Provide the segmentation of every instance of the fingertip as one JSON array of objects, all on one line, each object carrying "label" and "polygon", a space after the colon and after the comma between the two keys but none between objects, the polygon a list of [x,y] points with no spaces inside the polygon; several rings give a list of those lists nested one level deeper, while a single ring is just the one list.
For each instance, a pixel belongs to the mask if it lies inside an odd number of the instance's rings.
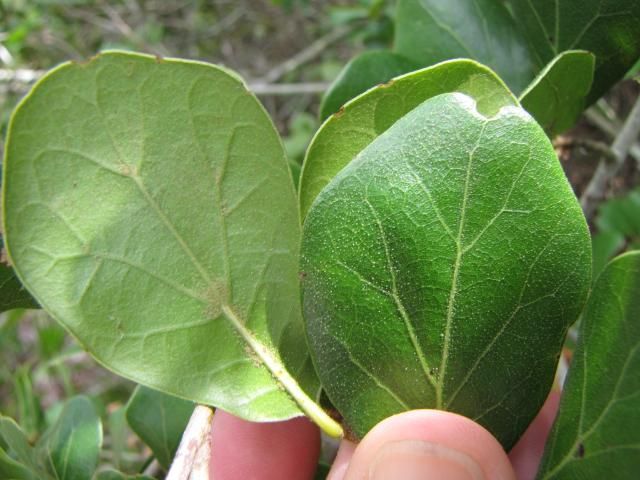
[{"label": "fingertip", "polygon": [[338,451],[326,480],[343,480],[354,452],[356,448],[356,444],[350,441],[345,439],[340,444]]},{"label": "fingertip", "polygon": [[381,422],[369,432],[355,450],[345,476],[345,480],[378,480],[390,478],[438,478],[459,479],[515,480],[515,475],[505,452],[497,440],[480,425],[465,417],[448,412],[433,410],[413,410],[389,418]]},{"label": "fingertip", "polygon": [[543,454],[546,441],[553,424],[558,408],[561,395],[561,391],[553,390],[550,394],[538,415],[536,417],[520,439],[509,453],[509,457],[519,480],[534,480]]},{"label": "fingertip", "polygon": [[219,480],[245,480],[249,478],[258,478],[266,480],[273,480],[285,478],[293,480],[307,480],[313,478],[320,450],[320,436],[318,428],[306,418],[301,417],[281,422],[259,423],[245,421],[218,409],[214,416],[211,434],[211,448],[210,477]]}]

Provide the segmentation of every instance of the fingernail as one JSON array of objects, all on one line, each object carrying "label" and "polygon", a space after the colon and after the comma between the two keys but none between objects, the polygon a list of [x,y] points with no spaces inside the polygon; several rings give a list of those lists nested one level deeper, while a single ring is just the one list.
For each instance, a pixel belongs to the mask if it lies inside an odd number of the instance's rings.
[{"label": "fingernail", "polygon": [[369,480],[432,480],[436,479],[459,480],[484,480],[484,474],[478,463],[471,457],[465,453],[442,445],[418,440],[406,440],[384,444],[379,450],[369,470]]}]

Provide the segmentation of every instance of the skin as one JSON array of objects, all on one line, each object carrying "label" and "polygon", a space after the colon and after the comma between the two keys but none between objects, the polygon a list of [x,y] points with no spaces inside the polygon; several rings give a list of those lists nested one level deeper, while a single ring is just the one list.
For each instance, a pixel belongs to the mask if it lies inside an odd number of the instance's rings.
[{"label": "skin", "polygon": [[[494,437],[480,425],[460,415],[436,410],[413,410],[385,419],[370,431],[358,445],[343,439],[327,480],[366,480],[372,478],[432,478],[506,480],[533,480],[558,405],[559,393],[552,392],[540,413],[508,456]],[[313,479],[320,448],[319,430],[305,418],[273,423],[250,423],[218,410],[214,417],[211,438],[210,478],[217,480],[274,480],[278,479],[305,480]]]}]

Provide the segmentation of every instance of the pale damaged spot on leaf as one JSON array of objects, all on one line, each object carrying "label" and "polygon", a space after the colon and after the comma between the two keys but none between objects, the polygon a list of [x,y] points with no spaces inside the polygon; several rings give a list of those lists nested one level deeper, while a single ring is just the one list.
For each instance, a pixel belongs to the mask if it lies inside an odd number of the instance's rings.
[{"label": "pale damaged spot on leaf", "polygon": [[136,165],[130,164],[122,164],[118,167],[120,172],[123,176],[136,177],[138,176],[138,168]]}]

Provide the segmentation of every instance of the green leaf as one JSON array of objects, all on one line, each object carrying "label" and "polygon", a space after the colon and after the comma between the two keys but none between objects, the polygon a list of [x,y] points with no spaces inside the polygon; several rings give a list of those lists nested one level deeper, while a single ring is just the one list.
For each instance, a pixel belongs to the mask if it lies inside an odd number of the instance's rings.
[{"label": "green leaf", "polygon": [[348,101],[376,85],[385,83],[395,77],[419,68],[421,66],[407,58],[389,51],[381,50],[377,51],[368,51],[357,56],[348,63],[324,95],[320,108],[320,117],[323,121],[332,114],[336,112]]},{"label": "green leaf", "polygon": [[193,403],[141,386],[137,386],[126,407],[126,418],[133,431],[150,447],[159,463],[166,469],[170,466],[187,423],[194,408]]},{"label": "green leaf", "polygon": [[522,94],[519,99],[524,109],[532,115],[545,130],[550,138],[572,127],[583,111],[587,96],[591,88],[595,62],[595,58],[591,53],[584,51],[566,51],[555,57],[538,75]]},{"label": "green leaf", "polygon": [[614,231],[602,231],[592,236],[592,270],[594,281],[612,257],[623,248],[625,241],[624,236],[618,232]]},{"label": "green leaf", "polygon": [[14,374],[13,379],[16,401],[18,409],[18,418],[22,427],[26,432],[28,438],[35,439],[38,435],[44,422],[44,416],[39,401],[38,396],[34,394],[30,368],[27,364],[19,367]]},{"label": "green leaf", "polygon": [[0,312],[20,308],[25,308],[36,309],[40,307],[30,294],[24,288],[20,282],[16,277],[13,269],[0,261]]},{"label": "green leaf", "polygon": [[4,479],[19,480],[43,480],[43,477],[23,464],[17,461],[1,448],[0,449],[0,478]]},{"label": "green leaf", "polygon": [[313,135],[318,128],[318,121],[315,115],[305,112],[299,112],[293,114],[288,126],[289,134],[283,141],[294,183],[297,188],[301,167],[305,152]]},{"label": "green leaf", "polygon": [[609,200],[600,205],[595,223],[599,231],[607,231],[618,232],[628,239],[632,243],[640,243],[640,187],[637,187],[626,195]]},{"label": "green leaf", "polygon": [[533,64],[525,40],[516,28],[515,23],[502,2],[493,0],[452,0],[445,2],[438,0],[399,0],[397,6],[395,36],[395,51],[425,66],[453,58],[471,58],[487,65],[497,72],[515,93],[519,93],[525,88],[534,76]]},{"label": "green leaf", "polygon": [[259,421],[283,419],[306,413],[337,435],[340,428],[303,393],[317,390],[317,380],[310,369],[298,384],[285,368],[296,374],[308,361],[301,317],[297,271],[300,229],[296,195],[281,142],[263,107],[235,74],[213,65],[120,52],[106,52],[83,64],[66,63],[46,75],[18,107],[11,120],[4,164],[4,223],[8,253],[21,280],[53,317],[60,321],[99,362],[117,373],[169,394],[222,408],[247,419]]},{"label": "green leaf", "polygon": [[356,436],[361,437],[373,426],[388,415],[415,408],[439,408],[459,413],[480,422],[509,450],[537,413],[549,392],[566,331],[580,312],[590,284],[591,252],[588,227],[547,136],[532,118],[518,107],[508,106],[489,118],[478,112],[471,97],[454,92],[427,100],[392,126],[358,155],[319,195],[305,220],[302,247],[303,306],[310,348],[326,392]]},{"label": "green leaf", "polygon": [[154,477],[150,477],[145,475],[128,475],[115,470],[110,469],[108,470],[104,470],[99,472],[94,475],[93,480],[155,480]]},{"label": "green leaf", "polygon": [[554,2],[546,1],[516,1],[510,2],[518,24],[524,31],[530,44],[538,69],[542,67],[563,51],[577,49],[590,51],[595,55],[596,60],[593,84],[586,103],[590,104],[602,96],[608,89],[625,75],[637,60],[640,55],[640,2],[625,0],[558,0]]},{"label": "green leaf", "polygon": [[565,386],[558,414],[548,441],[538,476],[541,479],[608,478],[632,478],[640,469],[640,417],[638,406],[640,395],[640,311],[640,250],[621,255],[609,263],[596,282],[582,319],[579,342]]},{"label": "green leaf", "polygon": [[56,423],[52,427],[41,439],[38,446],[43,452],[57,480],[84,480],[91,478],[97,466],[102,440],[102,428],[100,420],[90,399],[84,396],[77,396],[66,402],[63,410]]},{"label": "green leaf", "polygon": [[4,475],[0,478],[13,478],[12,475],[17,476],[14,478],[44,478],[39,467],[32,448],[29,443],[26,435],[13,419],[0,415],[0,474]]},{"label": "green leaf", "polygon": [[107,436],[111,454],[110,464],[117,469],[121,468],[121,465],[125,462],[124,457],[127,447],[128,442],[131,437],[131,431],[128,427],[126,416],[126,408],[122,406],[108,413],[106,424]]},{"label": "green leaf", "polygon": [[598,232],[592,237],[593,257],[593,272],[594,278],[614,255],[624,249],[640,249],[640,188],[636,188],[624,196],[608,200],[599,206],[595,222]]},{"label": "green leaf", "polygon": [[489,69],[473,61],[467,60],[454,60],[404,75],[369,91],[346,104],[340,112],[330,117],[322,126],[313,139],[306,155],[300,180],[299,195],[302,219],[304,219],[315,198],[334,176],[362,150],[404,115],[426,100],[439,94],[457,91],[475,98],[480,112],[490,115],[507,105],[518,105],[517,101],[498,77]]},{"label": "green leaf", "polygon": [[638,59],[627,73],[626,72],[625,78],[634,79],[639,82],[640,78],[639,76],[640,74],[640,58],[638,58]]}]

